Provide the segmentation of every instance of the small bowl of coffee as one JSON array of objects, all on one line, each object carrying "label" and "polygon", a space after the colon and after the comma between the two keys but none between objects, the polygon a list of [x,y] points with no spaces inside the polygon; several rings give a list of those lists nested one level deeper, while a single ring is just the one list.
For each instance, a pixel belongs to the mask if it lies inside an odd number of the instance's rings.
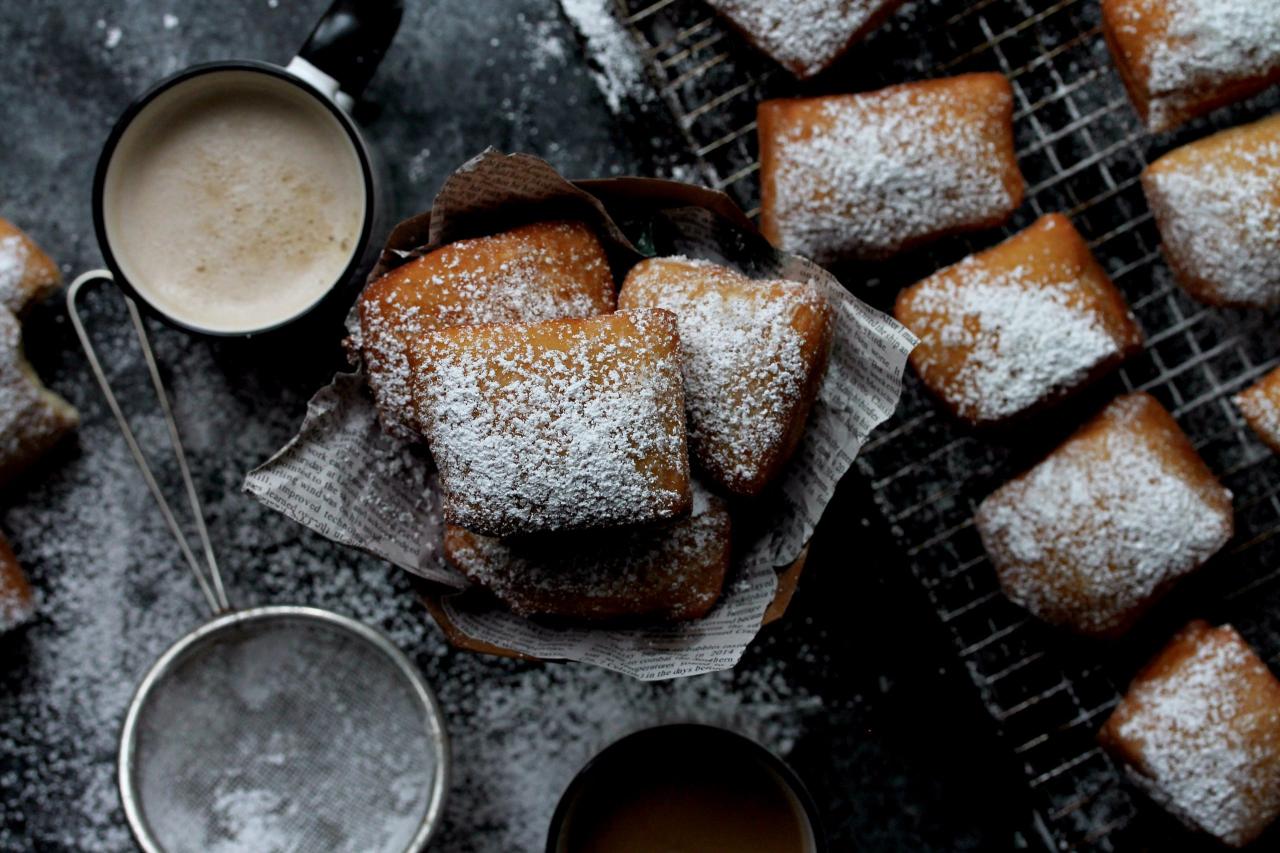
[{"label": "small bowl of coffee", "polygon": [[724,729],[699,724],[678,724],[646,729],[616,741],[587,763],[567,788],[552,819],[546,853],[692,853],[711,850],[731,850],[737,853],[825,853],[827,848],[816,806],[796,773],[770,751],[749,738]]}]

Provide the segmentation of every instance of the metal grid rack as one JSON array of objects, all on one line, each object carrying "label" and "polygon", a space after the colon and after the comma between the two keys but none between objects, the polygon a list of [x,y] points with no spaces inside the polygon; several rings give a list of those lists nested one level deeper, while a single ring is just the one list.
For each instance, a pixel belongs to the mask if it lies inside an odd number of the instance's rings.
[{"label": "metal grid rack", "polygon": [[[900,410],[864,450],[858,463],[911,566],[950,634],[999,731],[1022,765],[1036,801],[1038,829],[1058,849],[1123,849],[1131,838],[1146,848],[1179,835],[1169,820],[1134,794],[1093,738],[1133,672],[1181,622],[1194,615],[1233,623],[1273,665],[1280,661],[1280,461],[1251,436],[1229,398],[1280,361],[1280,333],[1272,315],[1204,309],[1177,289],[1164,265],[1138,180],[1149,156],[1213,129],[1257,117],[1276,105],[1266,96],[1176,134],[1152,139],[1143,131],[1110,64],[1094,0],[922,0],[911,4],[818,81],[800,85],[757,53],[696,0],[614,0],[617,14],[642,49],[651,75],[706,183],[729,193],[753,215],[759,209],[754,108],[763,97],[871,89],[897,82],[978,70],[1001,70],[1014,85],[1017,152],[1028,186],[1026,203],[1007,229],[952,239],[890,263],[835,270],[861,297],[884,308],[902,286],[999,240],[1048,211],[1071,216],[1127,298],[1148,336],[1147,350],[1094,393],[1066,408],[1061,428],[1041,427],[1028,436],[985,437],[964,431],[931,403],[914,377],[909,377]],[[1116,392],[1148,389],[1170,408],[1211,466],[1235,494],[1238,534],[1228,551],[1158,610],[1140,631],[1118,647],[1104,648],[1069,640],[1035,622],[1001,596],[972,524],[973,509],[992,489],[1054,445],[1069,427]]]}]

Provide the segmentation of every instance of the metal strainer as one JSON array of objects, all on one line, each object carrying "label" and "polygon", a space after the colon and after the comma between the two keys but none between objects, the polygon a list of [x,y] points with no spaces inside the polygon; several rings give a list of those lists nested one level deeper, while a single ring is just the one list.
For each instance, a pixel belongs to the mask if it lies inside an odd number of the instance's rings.
[{"label": "metal strainer", "polygon": [[170,406],[141,317],[131,299],[126,302],[168,429],[204,556],[203,566],[182,532],[113,393],[77,309],[77,298],[84,284],[111,278],[104,270],[77,277],[67,292],[68,311],[92,370],[166,522],[215,616],[177,642],[148,670],[127,710],[119,754],[119,783],[124,810],[137,841],[147,853],[309,851],[415,851],[424,848],[440,819],[449,771],[449,748],[437,701],[412,662],[381,633],[346,616],[305,606],[267,606],[233,611],[229,603]]}]

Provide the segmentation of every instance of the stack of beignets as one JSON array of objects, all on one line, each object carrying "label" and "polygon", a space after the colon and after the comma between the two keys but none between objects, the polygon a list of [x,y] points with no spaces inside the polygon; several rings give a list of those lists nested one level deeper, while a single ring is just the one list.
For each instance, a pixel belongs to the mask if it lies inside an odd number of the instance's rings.
[{"label": "stack of beignets", "polygon": [[561,222],[530,225],[504,234],[451,244],[386,274],[367,288],[360,301],[361,337],[382,422],[392,434],[424,437],[438,468],[445,523],[443,555],[454,567],[519,615],[592,621],[683,620],[705,617],[719,597],[730,562],[731,524],[727,503],[690,479],[690,454],[711,485],[728,494],[755,495],[774,479],[799,440],[825,366],[830,334],[830,310],[814,285],[780,281],[757,282],[717,265],[676,257],[637,264],[618,299],[603,249],[587,225]]}]

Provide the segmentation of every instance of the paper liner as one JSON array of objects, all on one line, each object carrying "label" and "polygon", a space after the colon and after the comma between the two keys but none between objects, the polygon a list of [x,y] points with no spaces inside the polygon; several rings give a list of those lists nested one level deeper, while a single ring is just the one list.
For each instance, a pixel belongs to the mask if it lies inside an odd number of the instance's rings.
[{"label": "paper liner", "polygon": [[733,667],[763,623],[781,616],[798,581],[807,544],[822,513],[870,432],[891,415],[899,396],[904,364],[917,339],[891,318],[856,299],[828,272],[804,259],[774,250],[760,237],[740,210],[722,193],[677,182],[631,178],[569,182],[538,157],[487,151],[466,163],[446,181],[431,210],[395,227],[370,278],[451,241],[494,233],[527,222],[576,217],[592,224],[605,244],[618,282],[643,256],[679,254],[725,264],[753,277],[811,281],[822,288],[833,309],[833,345],[827,370],[803,440],[777,483],[761,499],[734,505],[735,557],[723,596],[708,617],[693,622],[637,627],[566,626],[517,617],[467,587],[465,579],[445,564],[440,551],[443,522],[431,464],[423,451],[403,445],[381,432],[363,374],[340,374],[313,398],[299,434],[246,478],[245,488],[270,507],[333,540],[369,551],[420,577],[426,606],[455,646],[497,655],[584,661],[647,680],[693,675]]}]

